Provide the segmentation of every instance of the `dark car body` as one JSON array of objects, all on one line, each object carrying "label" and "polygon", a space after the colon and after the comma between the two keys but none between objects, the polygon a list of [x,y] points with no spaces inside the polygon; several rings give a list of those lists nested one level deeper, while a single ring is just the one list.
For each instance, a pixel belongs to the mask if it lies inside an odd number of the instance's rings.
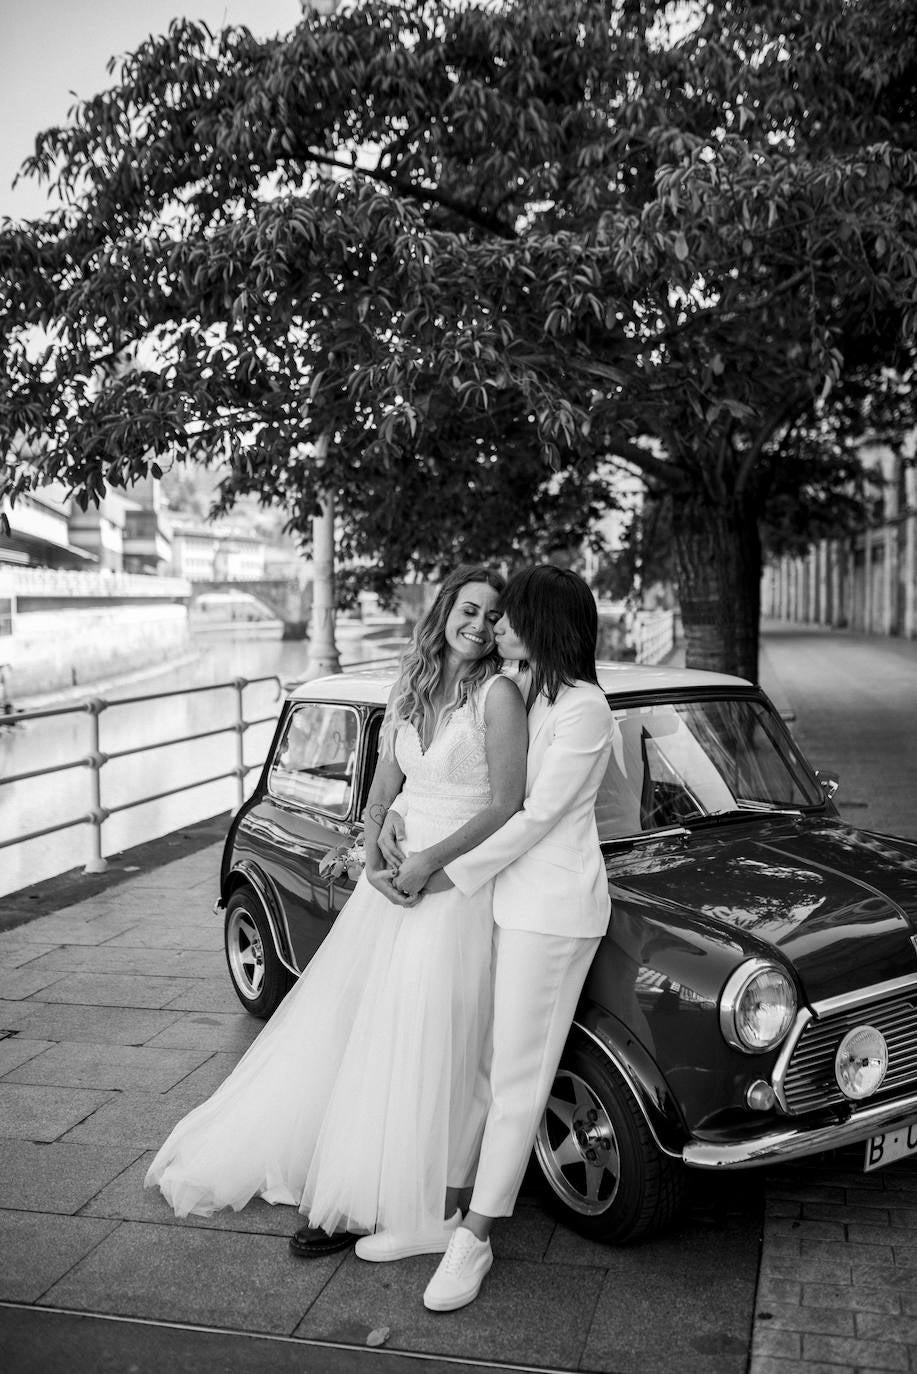
[{"label": "dark car body", "polygon": [[[917,844],[849,827],[759,688],[737,679],[710,673],[617,664],[600,666],[600,679],[624,736],[633,725],[630,774],[639,774],[628,820],[621,818],[619,774],[596,806],[612,901],[611,920],[586,984],[535,1151],[554,1200],[574,1226],[605,1240],[630,1240],[667,1222],[677,1206],[683,1166],[736,1169],[807,1155],[860,1140],[899,1156],[917,1148]],[[223,857],[220,902],[227,910],[227,954],[238,996],[257,1015],[269,1014],[311,957],[354,884],[345,874],[330,878],[319,870],[328,851],[348,848],[358,836],[393,670],[368,669],[302,685],[285,704],[262,777],[232,822]],[[680,789],[678,749],[707,733],[716,767],[696,776],[714,796],[731,768],[710,725],[731,711],[747,736],[747,719],[757,722],[792,774],[793,804],[747,803],[751,810],[692,808],[696,798]],[[770,1048],[752,1050],[732,1032],[736,1001],[761,973],[768,996],[790,1000],[786,1026]],[[888,1052],[880,1086],[853,1101],[842,1085],[843,1054],[857,1071],[860,1044],[875,1046],[877,1033]],[[287,779],[284,769],[297,728],[305,740],[305,767]],[[670,755],[649,791],[650,755],[656,745]]]}]

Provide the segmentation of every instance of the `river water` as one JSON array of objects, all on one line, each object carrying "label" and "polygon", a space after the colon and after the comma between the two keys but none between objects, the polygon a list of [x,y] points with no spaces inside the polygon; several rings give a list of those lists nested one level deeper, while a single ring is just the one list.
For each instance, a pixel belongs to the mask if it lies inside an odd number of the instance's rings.
[{"label": "river water", "polygon": [[[271,639],[198,637],[191,642],[189,659],[112,688],[87,689],[87,695],[121,703],[106,708],[99,717],[99,752],[110,755],[151,743],[156,749],[107,761],[101,769],[102,807],[115,808],[142,797],[226,772],[237,765],[237,734],[227,729],[236,720],[237,695],[233,687],[130,703],[126,699],[194,687],[276,675],[284,683],[303,677],[308,662],[309,644]],[[2,784],[2,779],[80,759],[92,750],[92,717],[84,710],[0,729],[0,842],[85,815],[92,806],[90,769],[83,765],[24,781]],[[102,853],[107,856],[236,807],[238,783],[231,777],[109,815],[102,826]],[[58,832],[0,849],[0,896],[86,863],[92,852],[92,826],[78,823]],[[276,682],[263,682],[244,688],[244,719],[268,718],[243,733],[244,763],[256,766],[246,777],[246,796],[255,783],[284,697]],[[343,622],[337,639],[343,666],[399,653],[405,642],[397,625],[363,634],[357,624]],[[162,741],[217,728],[222,730],[206,739],[170,745]],[[81,697],[59,702],[62,707],[78,705]]]}]

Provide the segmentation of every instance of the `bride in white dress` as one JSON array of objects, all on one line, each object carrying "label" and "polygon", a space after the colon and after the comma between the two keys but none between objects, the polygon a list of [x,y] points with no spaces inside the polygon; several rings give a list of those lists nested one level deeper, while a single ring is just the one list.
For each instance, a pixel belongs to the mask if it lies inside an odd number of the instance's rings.
[{"label": "bride in white dress", "polygon": [[365,1259],[395,1259],[403,1254],[446,1248],[460,1190],[472,1183],[490,1093],[480,1068],[491,1011],[492,883],[467,899],[451,886],[410,899],[397,891],[376,843],[387,808],[400,792],[408,848],[432,871],[479,844],[521,806],[525,784],[527,733],[525,709],[517,688],[499,673],[493,630],[502,578],[488,569],[463,567],[450,574],[417,629],[389,701],[380,754],[365,814],[366,869],[317,953],[260,1035],[217,1091],[176,1126],[149,1167],[144,1186],[158,1186],[177,1215],[241,1208],[254,1196],[298,1207],[313,1228],[377,1234],[357,1248]]}]

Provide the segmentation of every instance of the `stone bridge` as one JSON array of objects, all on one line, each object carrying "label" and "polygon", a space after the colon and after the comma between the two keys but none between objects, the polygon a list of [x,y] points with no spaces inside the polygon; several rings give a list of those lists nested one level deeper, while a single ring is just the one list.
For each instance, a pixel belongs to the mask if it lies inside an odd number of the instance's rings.
[{"label": "stone bridge", "polygon": [[206,592],[245,592],[255,597],[285,623],[284,638],[299,639],[306,637],[312,602],[312,585],[309,581],[302,586],[296,577],[285,579],[192,581],[192,602]]}]

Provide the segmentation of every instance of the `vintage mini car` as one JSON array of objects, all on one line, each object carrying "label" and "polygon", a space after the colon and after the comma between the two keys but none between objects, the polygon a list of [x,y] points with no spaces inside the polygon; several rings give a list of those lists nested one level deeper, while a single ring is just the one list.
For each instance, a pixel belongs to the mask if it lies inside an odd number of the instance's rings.
[{"label": "vintage mini car", "polygon": [[[599,668],[614,720],[613,750],[596,810],[612,901],[611,923],[593,963],[534,1148],[547,1196],[567,1223],[593,1238],[622,1243],[658,1229],[674,1217],[684,1189],[685,1169],[731,1170],[768,1165],[862,1142],[866,1170],[917,1152],[917,843],[853,828],[840,820],[832,799],[838,780],[813,771],[764,693],[741,679],[703,672],[610,663]],[[241,1002],[257,1017],[269,1016],[313,954],[353,886],[354,867],[345,852],[360,840],[360,821],[376,759],[381,719],[395,669],[369,668],[304,684],[286,700],[259,783],[232,821],[222,862],[221,891],[229,972]]]}]

